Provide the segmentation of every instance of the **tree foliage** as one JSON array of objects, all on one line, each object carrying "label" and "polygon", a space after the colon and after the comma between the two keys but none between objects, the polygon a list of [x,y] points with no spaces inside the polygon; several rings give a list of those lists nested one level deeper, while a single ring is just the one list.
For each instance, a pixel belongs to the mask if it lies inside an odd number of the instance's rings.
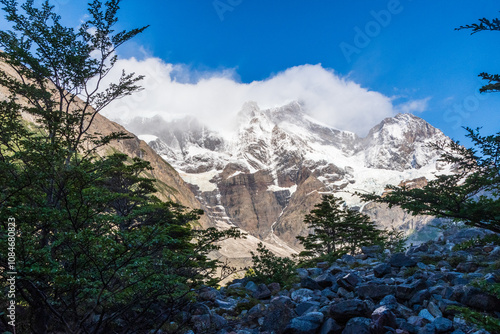
[{"label": "tree foliage", "polygon": [[[217,248],[216,242],[239,235],[238,231],[194,230],[189,225],[200,217],[201,210],[189,210],[176,203],[160,201],[156,196],[155,181],[144,176],[151,167],[147,162],[118,153],[105,157],[98,157],[96,150],[114,140],[127,138],[122,132],[105,136],[92,132],[92,125],[97,114],[111,102],[139,90],[140,76],[123,73],[118,82],[102,88],[103,80],[116,63],[115,49],[146,28],[115,32],[119,0],[93,1],[89,4],[89,18],[77,30],[63,27],[47,0],[38,8],[29,0],[19,6],[14,0],[0,0],[13,31],[0,31],[0,84],[7,93],[0,103],[0,234],[6,234],[8,219],[13,216],[16,222],[16,298],[18,315],[16,333],[136,333],[156,331],[169,322],[190,302],[191,295],[203,285],[215,285],[213,277],[217,262],[209,259],[208,254]],[[7,240],[3,237],[0,241],[0,266],[4,272],[8,265]],[[0,293],[0,305],[7,305],[6,294]],[[32,116],[33,122],[29,123],[23,120],[23,114]],[[2,276],[1,289],[6,290],[6,279]],[[7,323],[4,314],[1,322]]]},{"label": "tree foliage", "polygon": [[[479,32],[488,31],[500,31],[500,19],[498,18],[491,19],[483,18],[479,19],[479,23],[475,23],[461,26],[455,30],[467,29],[472,30],[471,35]],[[484,80],[487,80],[489,83],[480,88],[480,93],[487,92],[500,92],[500,74],[490,74],[486,72],[483,72],[478,75]]]},{"label": "tree foliage", "polygon": [[347,208],[342,200],[332,195],[324,195],[321,202],[305,217],[304,221],[312,231],[308,236],[298,236],[297,238],[305,249],[300,255],[301,257],[312,258],[322,257],[330,255],[337,256],[348,253],[355,253],[360,247],[376,244],[383,244],[385,239],[383,231],[377,229],[375,225],[368,216],[357,211]]},{"label": "tree foliage", "polygon": [[400,187],[391,185],[387,186],[390,192],[384,196],[373,194],[358,194],[365,200],[386,203],[390,206],[399,206],[413,214],[423,214],[452,219],[469,225],[488,229],[495,232],[500,232],[500,134],[487,136],[481,136],[478,131],[467,128],[468,136],[472,140],[476,147],[467,149],[456,142],[438,143],[433,145],[441,154],[440,160],[451,165],[454,173],[438,175],[434,180],[429,181],[427,185],[420,189],[410,189],[404,186]]},{"label": "tree foliage", "polygon": [[276,282],[281,284],[284,287],[289,287],[296,277],[295,270],[296,266],[293,260],[287,257],[280,257],[274,254],[261,243],[259,243],[257,249],[257,253],[251,252],[253,264],[247,274],[247,276],[259,283],[263,283],[267,284]]}]

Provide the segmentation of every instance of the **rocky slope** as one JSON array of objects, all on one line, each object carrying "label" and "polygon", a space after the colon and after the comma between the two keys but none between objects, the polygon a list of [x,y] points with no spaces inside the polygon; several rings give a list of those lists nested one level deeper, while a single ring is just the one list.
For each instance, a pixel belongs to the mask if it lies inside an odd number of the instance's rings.
[{"label": "rocky slope", "polygon": [[437,154],[428,147],[427,143],[449,140],[443,133],[423,120],[411,114],[399,114],[392,118],[385,119],[362,138],[353,133],[332,128],[316,121],[306,114],[299,103],[294,103],[278,108],[261,110],[256,103],[250,102],[243,107],[235,121],[233,136],[222,136],[190,117],[168,123],[159,117],[151,119],[134,119],[125,126],[143,139],[157,152],[178,170],[185,181],[191,184],[194,191],[215,224],[221,227],[238,226],[260,240],[264,240],[281,248],[287,253],[299,249],[295,236],[309,233],[302,219],[321,199],[322,194],[332,192],[344,198],[350,206],[356,206],[373,217],[383,227],[395,227],[410,231],[427,224],[433,218],[425,217],[411,217],[398,210],[390,211],[384,206],[376,204],[365,205],[352,195],[356,191],[374,191],[382,194],[386,184],[394,184],[423,177],[427,180],[443,169],[437,161]]},{"label": "rocky slope", "polygon": [[251,334],[383,334],[388,333],[411,334],[464,333],[487,334],[486,330],[466,321],[452,306],[467,307],[497,318],[500,311],[500,299],[470,285],[474,281],[481,281],[488,284],[500,282],[498,266],[500,259],[500,246],[494,243],[478,246],[459,251],[451,251],[455,244],[485,235],[485,230],[467,229],[452,234],[448,233],[438,241],[430,241],[410,249],[405,253],[385,254],[377,247],[364,247],[363,253],[353,256],[347,255],[333,263],[321,262],[316,267],[297,269],[297,283],[289,289],[285,289],[276,282],[269,284],[257,284],[249,278],[239,279],[220,289],[205,288],[198,293],[197,304],[184,312],[183,318],[188,328],[183,333]]}]

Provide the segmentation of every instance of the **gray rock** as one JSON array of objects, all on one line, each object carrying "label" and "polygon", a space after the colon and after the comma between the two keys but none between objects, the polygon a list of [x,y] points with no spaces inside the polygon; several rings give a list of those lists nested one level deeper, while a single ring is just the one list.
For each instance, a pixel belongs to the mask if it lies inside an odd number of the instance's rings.
[{"label": "gray rock", "polygon": [[310,275],[316,277],[314,276],[318,276],[322,274],[323,273],[323,269],[319,268],[308,268],[307,270]]},{"label": "gray rock", "polygon": [[396,288],[396,299],[410,300],[413,296],[417,292],[426,288],[426,284],[425,281],[421,280],[416,280],[411,283],[407,283],[398,285]]},{"label": "gray rock", "polygon": [[199,333],[208,332],[211,326],[211,318],[209,314],[204,314],[202,315],[195,315],[191,317],[191,321],[195,330],[196,333]]},{"label": "gray rock", "polygon": [[231,299],[225,300],[221,300],[217,299],[216,298],[215,303],[219,308],[227,310],[232,310],[236,307],[237,303],[235,300]]},{"label": "gray rock", "polygon": [[302,279],[300,284],[301,288],[304,288],[312,290],[320,290],[321,288],[321,287],[316,281],[309,277],[306,277]]},{"label": "gray rock", "polygon": [[320,287],[322,289],[329,287],[330,287],[334,284],[335,280],[335,277],[330,273],[325,273],[319,276],[314,279]]},{"label": "gray rock", "polygon": [[432,324],[433,324],[437,332],[440,333],[448,332],[448,331],[452,330],[453,326],[453,322],[450,320],[446,318],[441,317],[437,317],[433,322]]},{"label": "gray rock", "polygon": [[500,246],[496,246],[489,254],[489,258],[492,260],[495,260],[500,259]]},{"label": "gray rock", "polygon": [[330,318],[328,318],[323,324],[320,331],[320,334],[341,334],[342,332],[342,327],[336,323],[334,319]]},{"label": "gray rock", "polygon": [[339,273],[343,271],[342,268],[337,265],[333,265],[326,270],[328,272],[329,272],[334,275]]},{"label": "gray rock", "polygon": [[228,323],[226,319],[223,317],[215,313],[211,315],[211,327],[212,327],[217,330],[219,330],[226,326],[227,326]]},{"label": "gray rock", "polygon": [[275,282],[276,283],[271,283],[267,286],[269,290],[270,290],[272,295],[274,295],[278,293],[281,289],[281,288],[280,284]]},{"label": "gray rock", "polygon": [[347,254],[343,256],[342,257],[340,260],[342,262],[349,265],[350,264],[352,264],[356,262],[356,259],[351,255]]},{"label": "gray rock", "polygon": [[303,268],[298,268],[297,270],[296,268],[296,273],[297,273],[300,279],[302,279],[309,276],[309,274],[307,270]]},{"label": "gray rock", "polygon": [[341,287],[342,287],[349,291],[353,291],[357,285],[358,285],[361,280],[360,277],[352,273],[350,273],[337,280],[337,284]]},{"label": "gray rock", "polygon": [[298,303],[310,300],[313,298],[314,293],[313,291],[309,289],[302,288],[297,290],[296,290],[291,293],[291,299],[296,302]]},{"label": "gray rock", "polygon": [[254,306],[253,306],[246,314],[247,321],[251,322],[256,321],[263,316],[264,316],[264,312],[266,311],[266,307],[262,304],[258,304]]},{"label": "gray rock", "polygon": [[448,239],[452,242],[456,244],[474,239],[480,238],[486,235],[485,231],[483,229],[475,228],[465,228],[467,229],[462,229],[460,230],[455,234],[449,237]]},{"label": "gray rock", "polygon": [[356,317],[367,317],[371,315],[371,309],[367,303],[359,299],[352,299],[350,300],[346,300],[331,304],[329,312],[330,316],[335,320],[339,322],[345,323],[348,319]]},{"label": "gray rock", "polygon": [[391,274],[392,270],[391,266],[389,264],[385,263],[381,263],[373,268],[373,270],[375,277],[380,278],[384,277],[386,275]]},{"label": "gray rock", "polygon": [[243,284],[241,283],[234,283],[230,285],[229,284],[228,289],[239,289],[243,288]]},{"label": "gray rock", "polygon": [[325,269],[329,267],[329,263],[327,262],[320,262],[316,264],[317,267],[321,269]]},{"label": "gray rock", "polygon": [[438,318],[443,316],[442,312],[441,311],[437,305],[433,302],[432,301],[428,303],[427,308],[427,309],[433,317]]},{"label": "gray rock", "polygon": [[391,266],[400,268],[403,267],[411,267],[416,266],[416,261],[407,256],[403,253],[394,253],[389,260],[389,263]]},{"label": "gray rock", "polygon": [[288,325],[292,318],[296,317],[296,313],[292,310],[293,304],[289,298],[280,296],[272,299],[268,309],[266,312],[260,329],[263,331],[273,331],[277,333],[283,333],[283,331]]},{"label": "gray rock", "polygon": [[470,273],[475,272],[478,268],[478,267],[477,263],[470,261],[466,261],[468,262],[462,262],[457,265],[456,270],[463,273]]},{"label": "gray rock", "polygon": [[427,309],[423,309],[419,312],[418,316],[429,321],[429,322],[433,322],[435,319],[435,318]]},{"label": "gray rock", "polygon": [[367,318],[359,317],[358,317],[350,319],[347,323],[346,326],[342,333],[343,334],[370,334],[370,328],[371,320]]},{"label": "gray rock", "polygon": [[370,326],[372,334],[385,334],[387,331],[387,327],[394,329],[398,327],[395,314],[385,306],[381,306],[374,311],[371,316],[372,322]]},{"label": "gray rock", "polygon": [[258,288],[257,284],[252,281],[250,281],[245,285],[245,289],[253,293],[254,292],[258,290]]},{"label": "gray rock", "polygon": [[292,319],[286,328],[283,334],[306,334],[315,333],[318,328],[320,328],[324,318],[324,315],[320,312],[311,312],[302,316]]},{"label": "gray rock", "polygon": [[464,290],[464,294],[461,299],[461,303],[481,311],[500,311],[500,300],[495,297],[480,290],[476,288],[466,287]]},{"label": "gray rock", "polygon": [[220,293],[215,289],[210,287],[206,287],[206,288],[201,289],[198,295],[199,299],[200,299],[203,301],[214,301],[219,297]]},{"label": "gray rock", "polygon": [[392,310],[396,308],[398,303],[396,297],[393,295],[387,295],[380,301],[380,305],[385,306],[389,309]]},{"label": "gray rock", "polygon": [[436,332],[435,327],[431,324],[426,324],[425,326],[420,328],[418,332],[418,334],[435,334]]},{"label": "gray rock", "polygon": [[336,297],[338,297],[339,296],[330,289],[326,288],[321,291],[321,295],[329,299],[330,300]]},{"label": "gray rock", "polygon": [[193,315],[199,315],[210,314],[210,309],[208,306],[203,303],[196,303],[190,306],[190,313]]},{"label": "gray rock", "polygon": [[271,292],[265,284],[260,284],[259,283],[258,288],[253,294],[253,297],[260,300],[270,298],[271,296]]},{"label": "gray rock", "polygon": [[373,283],[368,283],[366,284],[362,284],[358,285],[357,290],[358,295],[363,298],[370,298],[375,300],[379,300],[388,295],[395,294],[395,286]]},{"label": "gray rock", "polygon": [[419,316],[410,316],[408,319],[408,323],[414,326],[418,327],[422,327],[429,321]]},{"label": "gray rock", "polygon": [[311,301],[307,301],[301,303],[296,306],[295,311],[297,314],[297,315],[301,316],[313,307],[318,308],[319,308],[320,304],[319,302]]}]

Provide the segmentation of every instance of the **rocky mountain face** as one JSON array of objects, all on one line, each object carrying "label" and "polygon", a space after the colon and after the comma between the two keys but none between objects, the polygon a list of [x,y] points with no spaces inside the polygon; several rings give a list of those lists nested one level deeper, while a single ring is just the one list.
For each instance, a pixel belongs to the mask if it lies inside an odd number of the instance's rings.
[{"label": "rocky mountain face", "polygon": [[323,194],[333,193],[344,198],[348,205],[357,207],[370,215],[383,227],[393,227],[408,230],[416,229],[433,219],[428,217],[412,217],[396,210],[390,211],[381,204],[363,204],[352,194],[357,191],[373,191],[382,194],[387,184],[397,184],[420,178],[420,184],[445,168],[437,162],[437,154],[427,146],[428,143],[449,140],[442,132],[416,116],[409,114],[400,114],[384,120],[370,131],[366,137],[362,138],[351,132],[338,130],[320,123],[306,114],[299,103],[292,103],[279,108],[261,110],[256,103],[250,102],[245,104],[235,121],[233,135],[222,136],[190,117],[168,123],[160,118],[131,120],[125,127],[145,141],[177,170],[195,193],[213,224],[220,227],[237,226],[256,238],[275,245],[287,254],[300,249],[295,236],[308,234],[308,230],[303,221],[304,216],[320,201]]}]

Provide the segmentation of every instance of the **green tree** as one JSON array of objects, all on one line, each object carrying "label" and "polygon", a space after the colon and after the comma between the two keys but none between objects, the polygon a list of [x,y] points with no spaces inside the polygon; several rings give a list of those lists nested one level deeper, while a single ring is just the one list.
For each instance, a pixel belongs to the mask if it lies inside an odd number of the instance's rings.
[{"label": "green tree", "polygon": [[347,208],[342,200],[332,195],[324,195],[321,203],[315,205],[315,209],[311,210],[310,214],[306,215],[304,221],[312,231],[308,236],[298,236],[297,238],[305,249],[299,256],[311,258],[330,256],[338,256],[347,253],[355,253],[360,247],[370,245],[382,243],[384,240],[383,235],[383,231],[377,229],[375,225],[369,217],[357,211]]},{"label": "green tree", "polygon": [[253,264],[248,272],[247,270],[247,276],[259,283],[263,283],[267,284],[276,282],[281,284],[281,286],[286,287],[290,286],[296,278],[295,270],[296,266],[294,261],[287,257],[280,257],[274,254],[261,243],[258,243],[257,253],[251,252]]},{"label": "green tree", "polygon": [[[113,140],[128,139],[122,132],[105,136],[92,132],[92,126],[97,114],[111,102],[139,90],[140,76],[123,73],[118,82],[102,88],[104,79],[116,63],[115,49],[143,31],[145,27],[128,31],[114,31],[120,0],[92,1],[89,5],[89,19],[77,29],[63,27],[47,0],[38,8],[33,1],[26,1],[20,6],[14,0],[0,0],[13,31],[0,31],[0,89],[5,97],[0,103],[0,234],[7,235],[9,218],[15,218],[16,226],[15,252],[17,318],[16,333],[138,333],[156,331],[174,319],[190,301],[193,294],[200,286],[216,284],[213,278],[217,263],[207,257],[216,248],[215,243],[226,238],[239,236],[238,231],[193,230],[190,224],[199,218],[200,210],[189,210],[176,203],[160,201],[156,196],[155,181],[144,176],[150,167],[147,162],[121,154],[99,157],[95,151]],[[5,292],[7,287],[5,272],[9,267],[7,238],[1,237],[0,242],[1,289]],[[8,301],[6,293],[0,293],[0,304],[5,310]],[[31,115],[33,122],[24,121],[22,114]],[[0,320],[6,325],[8,320],[3,313]]]},{"label": "green tree", "polygon": [[442,153],[440,160],[450,164],[453,168],[453,173],[439,175],[424,187],[420,189],[410,189],[404,186],[400,187],[391,185],[386,186],[390,191],[384,196],[373,194],[358,194],[365,200],[386,203],[390,206],[399,206],[413,214],[423,214],[452,219],[457,222],[462,222],[470,226],[484,228],[496,232],[500,232],[500,134],[487,136],[481,136],[478,131],[467,128],[468,136],[472,140],[476,147],[467,149],[455,142],[443,143],[437,143],[433,146]]},{"label": "green tree", "polygon": [[[472,31],[471,34],[472,35],[479,32],[488,31],[500,31],[500,18],[489,19],[485,18],[481,18],[478,23],[474,23],[456,28],[456,30],[468,29]],[[489,83],[480,88],[480,93],[487,92],[500,92],[500,75],[496,74],[490,74],[486,72],[483,72],[478,75],[484,80],[487,80]]]}]

